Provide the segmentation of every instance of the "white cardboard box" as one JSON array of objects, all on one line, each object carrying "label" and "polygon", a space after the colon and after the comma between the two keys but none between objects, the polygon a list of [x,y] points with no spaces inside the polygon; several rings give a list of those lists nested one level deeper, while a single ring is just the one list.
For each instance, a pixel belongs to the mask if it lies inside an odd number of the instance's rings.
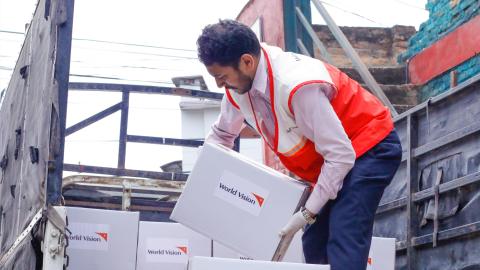
[{"label": "white cardboard box", "polygon": [[244,260],[236,259],[218,258],[200,257],[192,257],[189,261],[188,270],[226,270],[224,269],[233,270],[328,270],[331,268],[327,265],[300,264],[298,263],[277,262],[265,261]]},{"label": "white cardboard box", "polygon": [[86,269],[93,270],[115,269],[122,270],[135,270],[136,262],[136,253],[139,217],[139,212],[130,212],[83,208],[71,207],[67,207],[68,227],[71,232],[67,249],[67,253],[69,256],[69,270],[82,270]]},{"label": "white cardboard box", "polygon": [[[299,231],[295,236],[292,241],[282,261],[285,262],[301,263],[305,263],[304,255],[303,254],[302,241],[301,239],[303,232]],[[240,259],[244,260],[248,260],[252,258],[250,258],[239,253],[213,240],[213,257],[224,258]]]},{"label": "white cardboard box", "polygon": [[373,237],[372,240],[367,267],[367,270],[394,270],[395,266],[395,244],[396,238],[387,238]]},{"label": "white cardboard box", "polygon": [[180,270],[187,270],[188,258],[192,256],[211,256],[212,246],[211,240],[197,233],[178,223],[152,222],[145,222],[141,221],[139,227],[138,247],[137,256],[137,270],[155,270],[159,269]]},{"label": "white cardboard box", "polygon": [[276,251],[281,239],[277,234],[304,202],[308,196],[309,190],[308,186],[274,170],[264,165],[254,162],[234,151],[221,146],[206,143],[203,148],[172,214],[172,219],[240,253],[257,260],[277,260],[279,255]]}]

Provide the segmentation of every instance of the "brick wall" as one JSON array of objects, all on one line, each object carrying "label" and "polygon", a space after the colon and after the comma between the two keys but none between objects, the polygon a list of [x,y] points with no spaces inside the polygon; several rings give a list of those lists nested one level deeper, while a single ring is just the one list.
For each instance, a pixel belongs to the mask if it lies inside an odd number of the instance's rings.
[{"label": "brick wall", "polygon": [[[397,66],[397,56],[407,50],[409,38],[416,33],[415,28],[411,26],[396,26],[391,28],[369,27],[340,27],[346,37],[357,52],[362,60],[367,66],[372,67]],[[340,67],[352,67],[351,62],[326,25],[313,25],[314,30],[319,38],[325,46],[333,61],[333,64]],[[320,51],[315,47],[315,57],[320,58]]]},{"label": "brick wall", "polygon": [[480,1],[476,0],[429,0],[425,7],[429,12],[429,19],[420,25],[419,30],[409,41],[409,47],[407,51],[399,55],[398,60],[400,62],[404,62],[425,48],[429,46],[457,28],[458,27],[480,13]]},{"label": "brick wall", "polygon": [[[429,19],[420,25],[419,31],[409,39],[407,50],[398,56],[398,62],[410,61],[409,68],[412,83],[423,85],[418,96],[420,103],[451,88],[451,72],[456,70],[458,84],[480,73],[480,57],[478,53],[480,45],[476,45],[480,29],[478,22],[480,17],[480,0],[429,0],[425,7],[429,12]],[[419,78],[421,73],[424,79]]]}]

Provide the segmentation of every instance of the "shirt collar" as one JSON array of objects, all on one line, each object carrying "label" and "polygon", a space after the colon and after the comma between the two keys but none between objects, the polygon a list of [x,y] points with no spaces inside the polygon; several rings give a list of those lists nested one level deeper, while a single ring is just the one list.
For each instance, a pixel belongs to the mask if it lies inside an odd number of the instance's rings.
[{"label": "shirt collar", "polygon": [[261,54],[259,58],[259,63],[257,67],[256,73],[252,84],[252,89],[256,89],[258,91],[263,94],[265,94],[266,89],[267,85],[267,72],[264,53],[261,50]]}]

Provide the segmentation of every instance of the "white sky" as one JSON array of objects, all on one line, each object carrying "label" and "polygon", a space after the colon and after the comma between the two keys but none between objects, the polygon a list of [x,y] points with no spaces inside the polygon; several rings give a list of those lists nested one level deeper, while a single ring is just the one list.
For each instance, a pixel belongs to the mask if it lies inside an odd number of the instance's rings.
[{"label": "white sky", "polygon": [[[235,18],[248,0],[177,0],[173,1],[143,0],[130,1],[122,0],[76,0],[75,7],[72,54],[71,73],[79,76],[71,76],[70,81],[88,81],[137,84],[164,85],[171,82],[170,77],[202,74],[213,91],[219,91],[200,63],[196,59],[196,39],[205,25],[216,22],[220,18]],[[397,24],[417,26],[428,19],[428,12],[424,10],[425,0],[325,0],[327,10],[339,25],[389,27]],[[119,112],[68,137],[66,147],[65,162],[91,165],[115,167],[117,162],[119,118]],[[180,112],[177,97],[145,95],[131,95],[128,134],[181,138]],[[0,90],[6,88],[23,41],[23,35],[1,32],[6,31],[24,32],[25,24],[29,22],[34,11],[36,0],[0,0]],[[181,159],[182,155],[180,147],[141,145],[129,143],[127,147],[127,168],[134,169],[159,170],[159,166],[171,161]],[[120,94],[112,93],[100,93],[88,94],[70,91],[69,97],[67,127],[120,101]],[[156,48],[87,41],[78,39],[88,39],[157,46]],[[324,23],[313,6],[312,6],[313,23]],[[119,79],[105,79],[85,77],[85,75],[107,77]],[[164,49],[159,47],[176,48],[176,50]]]}]

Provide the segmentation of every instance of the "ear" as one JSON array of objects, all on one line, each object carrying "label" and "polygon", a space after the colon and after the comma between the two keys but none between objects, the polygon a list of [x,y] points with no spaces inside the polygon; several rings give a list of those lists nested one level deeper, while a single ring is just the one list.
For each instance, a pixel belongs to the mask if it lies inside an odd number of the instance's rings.
[{"label": "ear", "polygon": [[243,54],[240,59],[240,69],[242,69],[248,73],[252,73],[252,71],[255,71],[256,63],[257,59],[252,55],[247,53],[245,54]]}]

